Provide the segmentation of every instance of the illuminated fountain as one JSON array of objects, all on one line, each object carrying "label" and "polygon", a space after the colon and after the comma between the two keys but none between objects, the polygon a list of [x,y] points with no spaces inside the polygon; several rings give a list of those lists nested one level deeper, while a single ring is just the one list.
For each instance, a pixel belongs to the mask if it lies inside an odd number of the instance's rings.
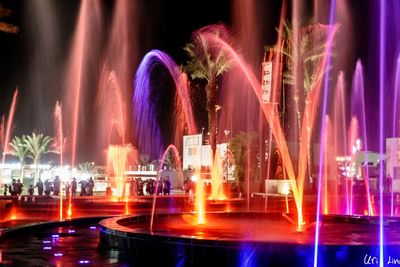
[{"label": "illuminated fountain", "polygon": [[[322,79],[321,73],[314,74],[320,78],[315,80],[312,86],[312,91],[308,95],[306,102],[303,120],[303,125],[300,137],[300,150],[299,155],[298,178],[295,175],[293,165],[285,139],[280,120],[276,110],[272,104],[264,104],[263,102],[259,83],[250,69],[246,65],[242,58],[235,52],[232,47],[219,37],[210,33],[205,32],[204,35],[208,41],[212,42],[227,53],[242,71],[244,79],[248,81],[257,97],[264,115],[270,127],[277,144],[279,150],[283,159],[284,166],[289,178],[290,183],[295,201],[297,212],[297,225],[300,230],[304,223],[302,209],[304,182],[307,165],[308,152],[310,145],[310,140],[318,105],[319,96],[321,91]],[[326,55],[321,59],[319,71],[320,72],[326,67],[327,56]],[[330,35],[333,35],[337,27],[332,27]]]},{"label": "illuminated fountain", "polygon": [[183,175],[181,167],[181,162],[178,149],[177,149],[175,145],[169,145],[165,151],[164,152],[159,163],[157,170],[156,186],[154,195],[153,196],[153,201],[151,213],[150,226],[150,232],[154,231],[153,230],[154,216],[155,214],[157,195],[162,192],[158,192],[159,188],[159,183],[162,183],[162,180],[160,176],[163,167],[166,159],[170,152],[173,156],[176,162],[177,171],[178,179],[178,187],[182,188],[183,182]]},{"label": "illuminated fountain", "polygon": [[[298,176],[297,180],[283,130],[277,111],[273,105],[263,102],[260,87],[258,80],[242,58],[228,43],[212,30],[209,26],[203,30],[199,30],[196,34],[200,35],[204,41],[222,51],[234,64],[238,69],[242,78],[249,84],[252,91],[257,98],[262,111],[269,125],[283,159],[284,167],[288,175],[297,211],[297,227],[292,226],[293,221],[290,217],[280,214],[234,213],[204,213],[203,180],[201,176],[196,175],[196,204],[197,220],[190,219],[187,214],[181,215],[158,215],[155,220],[153,211],[150,223],[150,231],[147,231],[148,221],[139,216],[122,219],[114,218],[101,223],[103,228],[102,235],[108,240],[109,233],[126,232],[126,242],[132,242],[136,248],[137,237],[151,240],[155,235],[161,240],[155,244],[162,246],[164,238],[181,242],[184,247],[186,242],[199,242],[199,247],[203,247],[199,240],[218,242],[208,251],[229,250],[224,243],[216,240],[224,240],[229,243],[236,244],[259,242],[276,243],[281,239],[272,233],[275,231],[284,232],[296,239],[296,228],[304,232],[301,239],[309,245],[305,250],[312,248],[314,233],[313,225],[306,231],[302,210],[303,200],[303,185],[307,166],[308,150],[310,146],[310,139],[317,113],[317,108],[322,88],[322,74],[317,74],[320,78],[315,81],[306,100],[302,131],[300,137],[300,144]],[[320,61],[319,71],[326,69],[328,50]],[[331,43],[337,27],[330,27],[328,43]],[[219,186],[214,184],[212,196],[218,196]],[[268,225],[269,230],[259,228],[255,225]],[[111,229],[116,222],[119,226],[119,230]],[[287,241],[289,236],[283,237]],[[147,98],[143,96],[139,99]]]},{"label": "illuminated fountain", "polygon": [[13,120],[16,108],[18,96],[18,88],[17,88],[14,93],[11,104],[8,117],[7,118],[7,124],[4,130],[4,116],[3,119],[3,124],[2,122],[3,128],[4,136],[2,160],[2,163],[4,166],[6,154],[8,153],[9,143],[11,139],[9,139],[13,129]]},{"label": "illuminated fountain", "polygon": [[[379,165],[380,171],[375,189],[370,185],[372,176],[368,169],[349,170],[347,165],[338,173],[336,159],[341,157],[353,162],[362,150],[370,150],[374,144],[368,136],[369,115],[367,109],[363,69],[360,61],[356,64],[352,84],[347,85],[352,91],[351,103],[346,103],[346,73],[336,71],[333,64],[334,40],[341,30],[337,23],[336,12],[347,9],[343,1],[330,1],[329,27],[317,23],[304,27],[300,24],[303,14],[301,2],[293,2],[291,32],[287,32],[285,23],[287,2],[283,0],[276,44],[268,53],[269,61],[274,57],[271,99],[266,99],[258,77],[259,56],[253,54],[260,42],[259,38],[262,30],[256,27],[256,15],[260,10],[254,1],[236,1],[232,4],[238,11],[234,16],[239,50],[232,44],[232,40],[215,31],[225,27],[218,25],[205,27],[193,33],[205,43],[228,58],[233,72],[223,77],[218,86],[224,87],[220,98],[229,97],[222,105],[221,117],[215,119],[210,139],[220,139],[221,129],[254,130],[260,134],[260,170],[265,160],[263,147],[269,130],[268,159],[272,157],[272,143],[279,155],[284,178],[290,183],[279,197],[283,203],[275,213],[250,212],[250,168],[246,169],[247,212],[211,212],[206,210],[210,203],[228,197],[223,190],[223,163],[217,151],[212,159],[210,198],[206,198],[205,178],[201,173],[201,167],[195,169],[191,178],[195,186],[195,198],[178,196],[188,200],[187,212],[182,214],[156,212],[157,192],[154,196],[151,214],[108,219],[102,222],[102,242],[131,249],[138,262],[156,247],[160,259],[167,265],[201,264],[217,255],[214,265],[258,265],[271,262],[283,267],[305,261],[305,266],[326,264],[332,261],[359,266],[359,260],[352,260],[352,255],[375,253],[379,244],[380,261],[383,262],[383,246],[388,245],[388,251],[394,251],[400,243],[397,231],[400,224],[398,219],[383,216],[395,214],[394,196],[391,192],[389,209],[385,207],[389,198],[383,191],[383,164]],[[125,214],[129,216],[125,171],[137,164],[139,152],[161,160],[157,170],[157,179],[161,179],[161,171],[168,153],[173,153],[177,163],[178,187],[182,187],[183,181],[179,151],[183,133],[197,134],[198,126],[193,113],[188,78],[169,55],[159,50],[152,50],[146,54],[138,67],[134,80],[134,91],[130,96],[129,50],[127,46],[129,31],[123,31],[128,23],[128,1],[118,1],[113,14],[110,41],[105,48],[106,53],[101,56],[99,78],[95,94],[98,113],[97,123],[100,132],[96,137],[98,150],[107,145],[108,176],[114,177],[113,186],[114,195],[125,201]],[[71,164],[75,165],[80,134],[85,121],[81,117],[90,82],[85,78],[90,64],[88,60],[95,49],[87,47],[102,25],[101,10],[97,2],[86,1],[82,3],[72,50],[67,83],[66,114],[72,114],[68,126],[72,149]],[[387,8],[383,1],[380,5],[379,92],[379,151],[383,154],[386,129],[390,129],[394,138],[398,132],[398,113],[399,63],[389,71],[385,63],[386,32],[385,15]],[[316,42],[323,38],[322,48],[310,72],[302,64],[313,60],[302,56],[302,39],[307,35]],[[164,121],[159,116],[165,103],[156,96],[166,88],[173,97],[168,113],[172,119]],[[384,92],[395,86],[395,96],[390,101],[394,115],[390,118],[390,108],[384,108]],[[306,177],[317,174],[317,190],[305,195]],[[163,136],[163,124],[170,124],[170,134],[174,143],[165,149],[168,137]],[[278,99],[287,92],[288,103],[281,104],[291,108],[284,115]],[[353,178],[364,181],[365,195],[356,190]],[[57,104],[58,129],[62,129],[61,106]],[[64,151],[62,130],[57,131],[60,151]],[[137,149],[128,143],[131,128]],[[262,179],[272,177],[269,161],[267,175],[260,171]],[[338,177],[344,173],[341,184],[345,193],[341,193]],[[132,99],[132,121],[127,99]],[[120,35],[124,46],[117,52]],[[62,195],[60,201],[60,219],[62,219]],[[219,105],[215,105],[215,114],[210,115],[216,117]],[[320,15],[319,4],[315,1],[316,10]],[[385,79],[394,72],[395,78]],[[176,196],[165,196],[169,201]],[[59,161],[63,164],[63,152]],[[247,18],[241,23],[242,15]],[[386,125],[389,120],[393,127]],[[266,204],[268,195],[264,194]],[[2,141],[6,147],[8,141]]]},{"label": "illuminated fountain", "polygon": [[126,145],[110,145],[107,151],[108,165],[107,163],[109,175],[114,178],[113,186],[114,190],[113,195],[121,198],[122,199],[127,198],[126,185],[126,177],[124,173],[128,168],[129,165],[133,166],[137,165],[137,150],[130,144]]},{"label": "illuminated fountain", "polygon": [[[213,214],[205,212],[203,189],[204,181],[196,172],[193,178],[197,185],[196,200],[197,214],[158,214],[157,218],[151,220],[150,233],[148,229],[149,222],[145,215],[127,218],[114,218],[100,223],[103,227],[102,236],[118,242],[126,242],[126,246],[135,247],[134,254],[146,253],[139,248],[140,239],[169,251],[175,249],[173,254],[178,255],[172,264],[185,264],[185,258],[180,256],[191,250],[192,260],[199,262],[207,255],[233,251],[241,255],[249,249],[256,263],[266,262],[275,256],[261,256],[272,253],[261,244],[276,248],[275,254],[277,258],[284,258],[284,253],[280,254],[276,251],[294,252],[298,260],[303,260],[311,266],[310,256],[314,254],[314,266],[329,262],[329,259],[317,255],[340,253],[347,263],[358,264],[350,260],[352,254],[360,255],[363,251],[376,252],[377,244],[381,244],[379,250],[383,252],[382,231],[385,219],[385,244],[397,246],[400,242],[395,233],[399,223],[397,219],[383,218],[382,173],[379,180],[380,200],[371,196],[368,171],[363,177],[366,194],[366,203],[355,203],[355,194],[353,190],[352,177],[346,177],[344,181],[345,195],[341,195],[337,179],[336,158],[340,156],[348,157],[354,146],[354,152],[370,147],[366,132],[367,118],[365,112],[364,94],[360,84],[361,64],[357,64],[352,86],[354,94],[359,94],[356,100],[352,100],[351,107],[359,106],[356,113],[352,107],[350,115],[347,111],[345,100],[345,87],[343,73],[339,75],[334,92],[330,92],[330,79],[336,78],[331,70],[331,55],[333,48],[333,41],[340,28],[334,24],[336,1],[331,2],[329,19],[331,26],[315,25],[308,30],[323,30],[325,39],[324,52],[317,65],[316,70],[312,75],[316,78],[303,98],[304,102],[300,102],[296,96],[302,94],[297,87],[294,91],[295,110],[291,115],[295,125],[293,131],[299,149],[289,150],[288,140],[277,109],[272,103],[264,103],[259,82],[251,67],[223,37],[211,31],[212,27],[198,31],[204,41],[225,53],[234,64],[236,78],[245,82],[257,99],[264,118],[267,122],[281,157],[285,174],[289,180],[296,210],[297,222],[292,219],[293,214],[285,215],[268,213],[264,214],[227,212]],[[304,202],[304,185],[307,174],[313,171],[310,166],[310,155],[313,142],[318,139],[319,145],[318,193],[315,201],[316,207],[307,207],[311,214],[303,214]],[[299,47],[301,28],[299,24],[302,8],[296,3],[293,13],[293,47]],[[294,60],[294,86],[304,82]],[[366,216],[352,215],[356,213],[353,205],[365,206]],[[335,95],[333,115],[329,115],[329,100],[330,95]],[[235,260],[225,259],[220,262],[231,263],[244,262],[236,257]],[[279,265],[292,264],[297,260],[281,260]],[[279,60],[274,71],[279,72],[282,60],[278,52]],[[286,234],[283,239],[274,235],[273,232]],[[359,235],[347,238],[345,233],[353,234],[355,230]],[[217,196],[218,186],[213,186],[213,196]],[[276,46],[282,49],[284,43],[281,39]],[[293,51],[298,61],[300,51]],[[342,234],[336,235],[335,228],[339,228]],[[125,236],[123,241],[118,238],[123,232]],[[346,252],[340,249],[341,244],[346,246]],[[375,210],[380,212],[380,217],[375,217]],[[113,224],[118,224],[119,229],[112,229]],[[396,124],[396,114],[393,119],[393,128]],[[261,229],[257,228],[257,223],[265,227]],[[299,110],[303,110],[300,119],[298,116]],[[313,132],[320,125],[320,132]],[[354,117],[347,123],[349,115]],[[381,129],[380,138],[382,143],[383,138]],[[207,242],[211,242],[212,246],[206,246]],[[346,131],[349,125],[349,136]],[[368,236],[371,232],[377,235]],[[204,254],[200,250],[208,250]],[[297,160],[292,154],[298,155]],[[342,213],[347,215],[336,215]]]},{"label": "illuminated fountain", "polygon": [[135,80],[133,100],[133,108],[134,134],[138,141],[138,149],[143,153],[156,157],[161,157],[164,145],[159,128],[159,123],[155,116],[155,104],[151,97],[151,93],[152,86],[151,81],[151,76],[154,70],[161,67],[165,68],[172,79],[175,86],[180,104],[183,109],[185,116],[174,118],[176,127],[175,137],[181,138],[183,125],[185,122],[191,134],[196,133],[196,126],[193,117],[190,101],[188,94],[186,80],[186,76],[180,72],[179,68],[170,56],[163,52],[158,50],[152,50],[145,55],[139,66],[135,76]]},{"label": "illuminated fountain", "polygon": [[[55,107],[54,113],[55,127],[55,131],[56,133],[53,146],[55,150],[59,154],[60,158],[60,167],[63,168],[63,158],[65,142],[63,131],[62,114],[62,106],[57,100]],[[59,206],[59,220],[62,221],[63,219],[63,188],[62,181],[60,185]],[[72,197],[70,192],[70,195],[65,197],[68,198],[68,207],[67,214],[69,218],[71,217],[72,213],[71,203],[71,199]]]}]

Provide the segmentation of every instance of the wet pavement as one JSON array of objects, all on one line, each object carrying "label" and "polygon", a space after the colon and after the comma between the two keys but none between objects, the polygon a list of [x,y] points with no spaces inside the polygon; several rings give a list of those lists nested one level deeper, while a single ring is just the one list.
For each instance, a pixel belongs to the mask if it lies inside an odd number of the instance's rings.
[{"label": "wet pavement", "polygon": [[29,233],[19,233],[6,238],[0,242],[0,266],[127,266],[129,261],[123,251],[115,249],[106,249],[99,246],[99,231],[96,223],[83,223],[77,226],[51,227],[51,228],[40,230],[33,228]]}]

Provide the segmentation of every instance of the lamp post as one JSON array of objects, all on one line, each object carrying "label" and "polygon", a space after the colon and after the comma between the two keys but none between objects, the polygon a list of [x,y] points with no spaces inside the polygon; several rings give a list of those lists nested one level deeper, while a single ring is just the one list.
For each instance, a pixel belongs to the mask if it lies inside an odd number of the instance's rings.
[{"label": "lamp post", "polygon": [[216,141],[217,134],[218,130],[217,126],[218,118],[218,111],[222,109],[223,108],[219,105],[215,105],[214,107],[215,113],[215,120],[213,124],[214,127],[212,127],[208,130],[211,132],[210,137],[210,141],[212,153],[212,166],[214,166],[214,159],[217,146]]},{"label": "lamp post", "polygon": [[218,105],[215,105],[215,134],[214,132],[215,136],[215,148],[216,146],[216,140],[218,132],[218,126],[217,128],[218,118],[218,111],[222,109],[222,106]]}]

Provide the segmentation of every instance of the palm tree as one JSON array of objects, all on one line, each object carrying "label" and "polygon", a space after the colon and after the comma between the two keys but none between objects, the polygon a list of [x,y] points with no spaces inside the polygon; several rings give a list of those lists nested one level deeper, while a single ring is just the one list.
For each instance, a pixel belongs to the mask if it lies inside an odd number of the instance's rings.
[{"label": "palm tree", "polygon": [[[244,182],[246,177],[246,170],[249,170],[249,179],[255,181],[259,176],[258,172],[260,170],[257,166],[258,162],[257,157],[258,145],[259,135],[255,132],[239,132],[235,137],[230,140],[229,145],[230,150],[233,154],[235,165],[234,175],[238,182]],[[247,161],[250,156],[251,160]],[[251,164],[252,166],[247,165]]]},{"label": "palm tree", "polygon": [[27,149],[28,153],[27,156],[33,160],[35,165],[35,173],[34,184],[36,184],[38,180],[39,173],[38,172],[38,166],[40,163],[41,158],[46,154],[51,153],[55,153],[57,152],[51,150],[51,146],[52,138],[48,136],[44,136],[43,134],[38,134],[38,136],[34,133],[33,132],[31,136],[28,135],[24,140],[24,142],[23,146]]},{"label": "palm tree", "polygon": [[24,144],[26,137],[24,134],[22,137],[15,136],[13,140],[9,143],[10,147],[10,154],[18,158],[20,162],[20,178],[22,182],[23,176],[23,171],[25,163],[25,160],[27,156],[28,151]]},{"label": "palm tree", "polygon": [[94,163],[92,162],[85,161],[87,162],[80,163],[78,167],[79,169],[80,170],[87,173],[90,173],[94,171]]},{"label": "palm tree", "polygon": [[[222,49],[215,48],[207,39],[207,38],[200,33],[193,38],[192,43],[189,43],[183,48],[186,52],[190,60],[186,62],[185,70],[190,74],[192,80],[198,79],[206,81],[205,89],[207,98],[206,107],[208,115],[208,125],[210,133],[210,140],[212,152],[212,158],[214,159],[216,148],[216,118],[217,112],[221,107],[217,104],[218,90],[219,90],[218,83],[218,78],[230,69],[232,65],[232,61],[228,58]],[[222,29],[219,28],[213,32],[216,36],[220,35]]]},{"label": "palm tree", "polygon": [[[297,183],[299,195],[301,197],[304,187],[304,182],[307,168],[310,174],[312,170],[311,161],[311,139],[315,122],[319,100],[322,89],[322,82],[329,67],[327,67],[327,60],[328,56],[335,56],[331,53],[334,42],[334,37],[341,28],[337,25],[324,25],[316,23],[302,27],[299,43],[293,43],[293,30],[288,22],[286,24],[283,38],[286,45],[282,48],[277,50],[286,56],[286,70],[283,76],[283,83],[292,86],[294,93],[293,98],[296,115],[296,122],[297,126],[296,133],[299,137],[299,141],[297,149],[299,149]],[[301,206],[302,196],[299,202]],[[307,157],[301,156],[306,154]]]}]

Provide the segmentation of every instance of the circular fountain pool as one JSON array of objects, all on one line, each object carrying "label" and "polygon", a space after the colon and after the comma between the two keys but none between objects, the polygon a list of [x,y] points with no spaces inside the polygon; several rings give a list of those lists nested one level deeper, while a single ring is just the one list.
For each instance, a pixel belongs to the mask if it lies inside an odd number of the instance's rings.
[{"label": "circular fountain pool", "polygon": [[[152,257],[155,262],[172,266],[183,265],[206,266],[233,266],[252,263],[256,266],[310,266],[313,262],[316,247],[321,266],[345,266],[352,265],[359,266],[379,256],[379,218],[372,217],[326,216],[322,218],[318,246],[315,246],[315,223],[308,223],[302,232],[296,231],[296,227],[288,216],[278,213],[252,213],[242,212],[224,213],[208,213],[205,225],[198,225],[195,214],[165,214],[157,215],[154,221],[153,228],[150,233],[149,225],[150,215],[144,215],[106,219],[100,222],[101,229],[100,234],[101,243],[106,246],[117,247],[129,251],[135,264],[140,265],[145,265],[145,259]],[[400,258],[399,250],[400,246],[400,220],[387,218],[384,225],[385,241],[385,256],[395,258]]]}]

